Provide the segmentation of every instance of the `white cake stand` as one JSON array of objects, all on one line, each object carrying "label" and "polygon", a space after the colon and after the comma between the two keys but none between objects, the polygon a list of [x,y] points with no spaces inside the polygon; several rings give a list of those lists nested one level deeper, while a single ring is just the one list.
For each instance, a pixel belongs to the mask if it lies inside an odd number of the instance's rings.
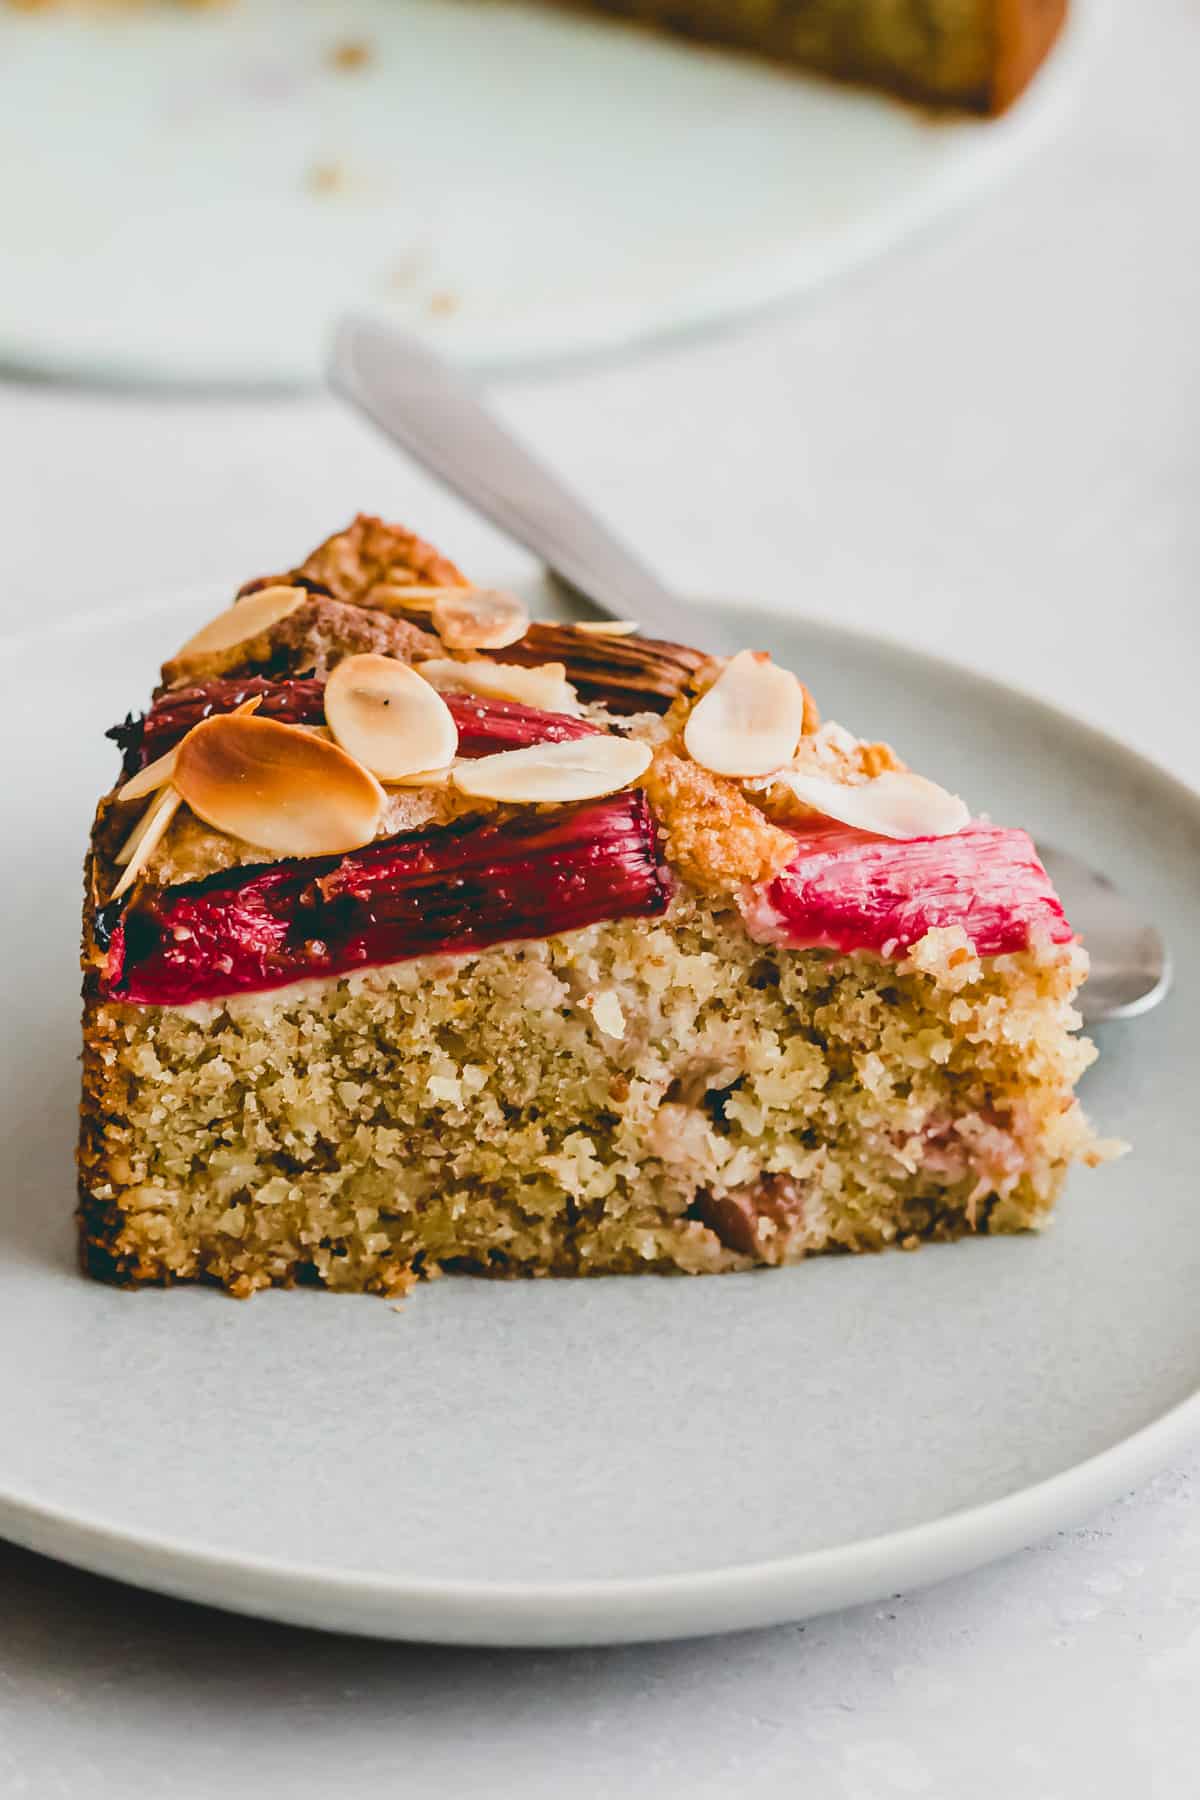
[{"label": "white cake stand", "polygon": [[315,379],[328,319],[345,304],[375,307],[476,365],[503,366],[578,357],[759,309],[822,283],[958,204],[1048,134],[1071,90],[1099,0],[1076,0],[1073,25],[1029,94],[1003,121],[940,120],[885,99],[546,7],[474,0],[232,0],[227,9],[177,7],[0,13],[0,364],[31,370],[112,380],[299,384]]}]

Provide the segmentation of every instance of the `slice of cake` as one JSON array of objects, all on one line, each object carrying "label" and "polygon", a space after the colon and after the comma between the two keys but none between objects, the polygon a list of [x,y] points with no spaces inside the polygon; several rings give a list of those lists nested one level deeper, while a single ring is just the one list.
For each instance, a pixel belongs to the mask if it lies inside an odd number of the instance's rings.
[{"label": "slice of cake", "polygon": [[1071,1004],[1087,965],[1027,835],[971,816],[960,800],[820,715],[800,678],[750,650],[724,662],[614,626],[531,624],[514,596],[468,586],[457,570],[407,533],[361,518],[288,574],[249,584],[232,606],[171,657],[147,711],[114,728],[124,770],[98,809],[86,874],[80,1219],[83,1266],[116,1283],[210,1280],[240,1295],[301,1280],[392,1294],[444,1268],[510,1275],[731,1269],[1042,1224],[1073,1161],[1103,1157],[1072,1090],[1092,1056]]},{"label": "slice of cake", "polygon": [[1019,96],[1048,54],[1065,20],[1069,0],[584,0],[593,7],[704,40],[732,45],[851,81],[872,85],[931,105],[998,114]]}]

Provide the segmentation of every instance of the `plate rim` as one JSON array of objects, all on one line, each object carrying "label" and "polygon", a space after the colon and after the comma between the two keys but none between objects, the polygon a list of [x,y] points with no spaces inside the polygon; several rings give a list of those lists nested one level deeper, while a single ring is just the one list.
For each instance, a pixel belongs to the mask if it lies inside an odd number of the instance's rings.
[{"label": "plate rim", "polygon": [[[170,1596],[293,1625],[390,1640],[493,1647],[568,1647],[675,1639],[770,1626],[876,1600],[898,1589],[925,1586],[996,1560],[1114,1500],[1200,1437],[1200,1385],[1129,1435],[1064,1470],[1008,1494],[888,1533],[757,1562],[666,1575],[546,1582],[424,1579],[325,1566],[319,1569],[267,1556],[212,1551],[166,1533],[136,1530],[34,1499],[9,1483],[0,1486],[0,1537],[82,1569]],[[816,616],[755,611],[754,624],[817,633],[833,643],[861,644],[1021,705],[1140,772],[1200,823],[1200,790],[1160,763],[1067,709],[1016,685],[894,636]],[[11,633],[0,633],[0,657],[7,661],[40,640],[107,629],[112,623],[165,613],[214,592],[212,582]]]},{"label": "plate rim", "polygon": [[290,1625],[395,1641],[496,1648],[568,1648],[672,1640],[765,1628],[866,1604],[901,1590],[921,1588],[1001,1559],[1056,1529],[1079,1521],[1164,1465],[1200,1433],[1200,1389],[1110,1448],[1025,1489],[899,1531],[758,1563],[674,1575],[553,1583],[423,1580],[329,1568],[317,1571],[268,1557],[216,1554],[161,1533],[134,1533],[0,1490],[0,1535],[20,1546],[87,1571],[166,1595]]}]

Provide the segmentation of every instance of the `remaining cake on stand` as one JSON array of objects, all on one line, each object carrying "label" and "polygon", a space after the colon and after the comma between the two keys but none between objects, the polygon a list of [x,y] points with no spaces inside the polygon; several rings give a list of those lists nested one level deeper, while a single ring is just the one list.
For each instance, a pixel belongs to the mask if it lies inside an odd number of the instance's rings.
[{"label": "remaining cake on stand", "polygon": [[701,39],[731,45],[847,80],[876,86],[926,104],[994,114],[1003,112],[1023,91],[1051,49],[1067,16],[1068,0],[584,0],[593,7]]},{"label": "remaining cake on stand", "polygon": [[750,650],[724,662],[618,625],[531,624],[513,596],[468,586],[456,568],[409,533],[362,517],[286,575],[257,582],[168,662],[149,710],[115,728],[125,769],[97,813],[86,877],[80,1217],[83,1266],[117,1283],[212,1280],[240,1295],[301,1280],[392,1294],[443,1268],[512,1275],[724,1270],[1042,1224],[1072,1162],[1104,1158],[1072,1090],[1092,1056],[1071,1003],[1087,965],[1027,835],[973,818],[958,798],[906,770],[891,750],[825,722],[799,678]]}]

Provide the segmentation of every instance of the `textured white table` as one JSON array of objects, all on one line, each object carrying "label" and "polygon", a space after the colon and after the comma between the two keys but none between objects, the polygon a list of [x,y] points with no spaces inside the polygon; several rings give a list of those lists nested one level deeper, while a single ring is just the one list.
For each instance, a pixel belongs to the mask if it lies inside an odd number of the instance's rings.
[{"label": "textured white table", "polygon": [[[1200,206],[1199,19],[1194,0],[1125,7],[1069,130],[978,211],[789,317],[639,361],[506,389],[498,398],[513,421],[602,505],[676,584],[707,595],[740,595],[893,632],[1041,691],[1200,781],[1197,687],[1200,671]],[[708,1643],[564,1655],[467,1654],[362,1644],[256,1625],[125,1591],[0,1546],[0,1795],[59,1796],[413,1796],[806,1793],[838,1799],[1170,1799],[1194,1792],[1200,1739],[1200,1454],[1082,1529],[940,1589],[803,1627]],[[324,401],[134,397],[14,384],[0,389],[5,530],[0,554],[0,626],[8,628],[211,578],[220,584],[278,565],[359,506],[408,519],[487,576],[521,574],[525,561]]]}]

